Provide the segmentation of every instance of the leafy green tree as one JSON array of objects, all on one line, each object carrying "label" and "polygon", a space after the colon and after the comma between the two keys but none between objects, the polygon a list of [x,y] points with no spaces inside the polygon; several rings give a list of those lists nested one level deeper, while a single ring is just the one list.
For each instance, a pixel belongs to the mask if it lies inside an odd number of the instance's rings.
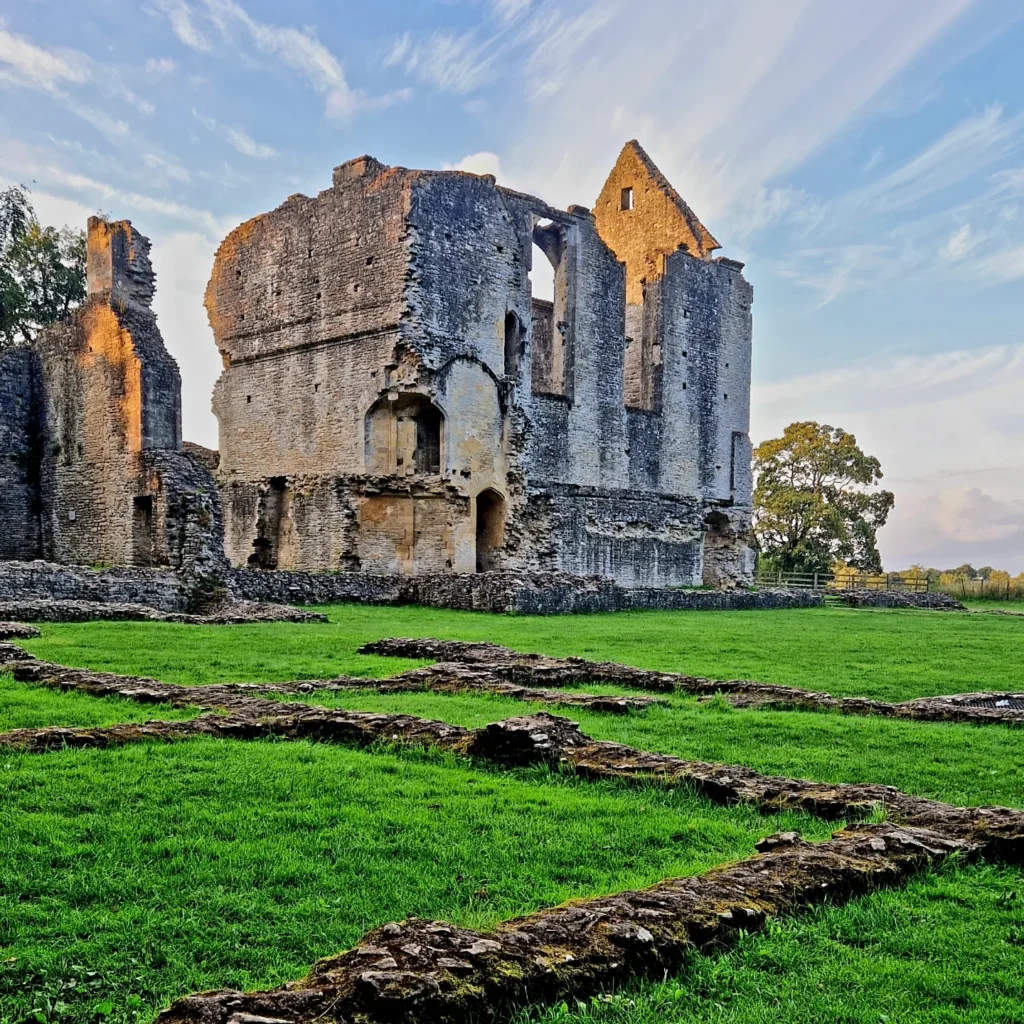
[{"label": "leafy green tree", "polygon": [[796,422],[786,428],[782,437],[763,442],[755,451],[754,531],[761,551],[762,565],[785,571],[826,572],[839,560],[865,572],[879,572],[882,564],[876,541],[877,530],[884,525],[895,501],[893,493],[876,488],[883,475],[879,460],[862,452],[854,436],[838,428],[811,422]]},{"label": "leafy green tree", "polygon": [[24,187],[14,186],[0,191],[0,350],[21,343],[30,343],[39,329],[64,317],[86,297],[86,241],[84,232],[65,228],[44,227],[39,223]]}]

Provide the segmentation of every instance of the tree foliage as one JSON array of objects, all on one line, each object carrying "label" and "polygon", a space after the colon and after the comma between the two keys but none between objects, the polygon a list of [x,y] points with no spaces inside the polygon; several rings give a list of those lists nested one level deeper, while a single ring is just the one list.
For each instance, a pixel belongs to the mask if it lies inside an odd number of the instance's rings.
[{"label": "tree foliage", "polygon": [[793,423],[785,429],[782,437],[763,442],[754,452],[754,467],[757,480],[754,494],[754,527],[762,555],[762,562],[784,571],[827,572],[838,560],[863,571],[878,572],[882,567],[876,541],[877,530],[884,525],[895,501],[893,493],[876,488],[883,475],[879,460],[862,452],[854,436],[840,429],[810,421]]},{"label": "tree foliage", "polygon": [[14,186],[0,191],[0,350],[18,344],[31,342],[39,329],[64,317],[86,297],[86,241],[84,232],[67,228],[44,227],[39,223],[24,187]]}]

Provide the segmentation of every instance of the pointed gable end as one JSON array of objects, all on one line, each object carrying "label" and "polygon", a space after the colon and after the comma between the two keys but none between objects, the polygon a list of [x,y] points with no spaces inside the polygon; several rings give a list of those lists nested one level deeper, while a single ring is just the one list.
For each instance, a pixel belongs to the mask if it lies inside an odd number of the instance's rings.
[{"label": "pointed gable end", "polygon": [[685,246],[690,255],[706,260],[720,245],[663,175],[637,140],[630,140],[623,148],[599,196],[594,208],[597,229],[602,239],[626,266],[627,302],[641,304],[643,283],[661,275],[663,258]]}]

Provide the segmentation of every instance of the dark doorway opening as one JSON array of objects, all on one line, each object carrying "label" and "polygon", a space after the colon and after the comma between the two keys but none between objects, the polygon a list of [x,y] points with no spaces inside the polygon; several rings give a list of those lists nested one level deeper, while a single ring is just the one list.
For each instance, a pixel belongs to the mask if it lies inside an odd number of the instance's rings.
[{"label": "dark doorway opening", "polygon": [[476,568],[478,572],[492,571],[497,568],[497,556],[504,544],[505,514],[505,500],[497,491],[489,489],[481,492],[476,499]]},{"label": "dark doorway opening", "polygon": [[278,567],[281,525],[287,481],[283,476],[269,479],[268,488],[263,498],[262,514],[257,522],[257,536],[253,543],[253,551],[248,560],[249,567],[261,569],[274,569]]},{"label": "dark doorway opening", "polygon": [[416,433],[416,446],[414,456],[414,465],[417,473],[434,474],[440,473],[441,463],[441,442],[442,414],[435,406],[426,403],[415,413]]},{"label": "dark doorway opening", "polygon": [[132,563],[137,566],[147,567],[154,565],[154,542],[153,499],[151,495],[133,497],[132,522]]}]

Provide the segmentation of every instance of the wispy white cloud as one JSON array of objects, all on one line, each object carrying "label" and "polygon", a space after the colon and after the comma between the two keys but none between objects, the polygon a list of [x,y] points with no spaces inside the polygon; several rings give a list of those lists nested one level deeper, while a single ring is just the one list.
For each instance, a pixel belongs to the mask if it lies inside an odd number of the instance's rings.
[{"label": "wispy white cloud", "polygon": [[[648,0],[641,15],[629,0],[575,0],[527,19],[535,46],[527,51],[530,94],[545,129],[511,147],[505,163],[558,205],[592,200],[624,139],[636,134],[666,174],[706,223],[727,216],[729,208],[775,182],[850,126],[903,71],[968,9],[971,0],[937,0],[926,5],[876,4],[849,6],[825,0],[796,0],[782,5],[745,0],[710,6],[695,0]],[[690,81],[698,67],[702,89],[666,88],[666,84]]]},{"label": "wispy white cloud", "polygon": [[493,9],[498,17],[506,21],[511,21],[523,15],[531,9],[532,0],[492,0]]},{"label": "wispy white cloud", "polygon": [[214,48],[208,34],[198,27],[200,18],[216,31],[225,43],[233,44],[240,33],[258,53],[273,57],[300,75],[310,87],[323,96],[327,116],[340,121],[348,121],[359,113],[377,111],[409,98],[409,90],[397,90],[376,98],[350,86],[341,62],[319,38],[313,28],[275,25],[255,18],[236,0],[157,0],[157,9],[169,18],[172,29],[182,42],[199,52],[209,52]]},{"label": "wispy white cloud", "polygon": [[13,139],[0,139],[0,176],[10,181],[34,181],[44,189],[73,196],[93,211],[109,204],[119,216],[136,212],[156,215],[176,224],[198,229],[213,238],[221,238],[238,220],[234,217],[218,217],[209,211],[198,209],[171,199],[161,198],[119,187],[67,168],[53,161],[51,154]]},{"label": "wispy white cloud", "polygon": [[189,171],[179,163],[154,152],[148,152],[143,154],[142,158],[144,165],[148,168],[162,173],[169,178],[181,183],[188,183],[191,179]]},{"label": "wispy white cloud", "polygon": [[131,106],[141,114],[148,116],[155,112],[154,105],[127,86],[116,68],[107,68],[102,75],[95,74],[92,61],[86,54],[68,48],[51,49],[38,45],[30,39],[7,30],[4,21],[0,18],[0,86],[29,89],[47,94],[113,141],[129,135],[129,125],[122,118],[81,99],[84,88],[90,87],[107,99],[115,99]]},{"label": "wispy white cloud", "polygon": [[199,52],[208,52],[212,49],[209,39],[196,25],[192,10],[185,0],[155,0],[155,9],[167,16],[174,34],[185,45]]},{"label": "wispy white cloud", "polygon": [[884,150],[882,146],[876,146],[868,158],[864,163],[861,168],[862,173],[868,173],[884,161]]},{"label": "wispy white cloud", "polygon": [[385,67],[402,67],[406,72],[438,89],[460,95],[470,93],[492,80],[495,66],[502,52],[494,38],[480,41],[474,31],[466,31],[458,34],[437,31],[416,43],[408,32],[396,40],[384,60]]},{"label": "wispy white cloud", "polygon": [[172,58],[156,58],[152,57],[147,59],[145,66],[146,72],[150,74],[161,75],[172,74],[177,68],[177,64]]},{"label": "wispy white cloud", "polygon": [[981,112],[963,119],[914,157],[875,181],[849,194],[844,201],[845,206],[871,207],[877,213],[891,213],[909,208],[982,173],[1013,154],[1024,142],[1024,114],[1006,118],[1002,106],[993,104]]},{"label": "wispy white cloud", "polygon": [[256,142],[249,134],[239,127],[224,125],[211,116],[203,115],[193,108],[193,115],[208,131],[219,136],[241,154],[247,157],[257,159],[267,159],[277,155],[276,150],[271,146]]},{"label": "wispy white cloud", "polygon": [[0,82],[10,85],[30,88],[55,94],[59,93],[62,87],[83,84],[90,79],[89,63],[85,55],[70,49],[47,49],[37,45],[29,39],[6,30],[4,21],[0,18]]},{"label": "wispy white cloud", "polygon": [[1024,148],[1024,114],[1007,117],[1000,106],[991,106],[962,119],[889,172],[817,206],[817,218],[803,234],[817,244],[791,249],[784,258],[772,261],[777,273],[819,294],[819,306],[860,290],[901,287],[913,276],[933,275],[940,280],[954,274],[961,285],[984,287],[1021,277],[1020,240],[1013,199],[1024,194],[1024,177],[1014,169],[992,170]]},{"label": "wispy white cloud", "polygon": [[112,78],[104,87],[105,93],[109,96],[119,98],[133,107],[140,113],[146,116],[150,116],[156,111],[153,103],[140,96],[117,78]]},{"label": "wispy white cloud", "polygon": [[68,97],[65,101],[67,108],[80,118],[85,121],[109,139],[113,141],[126,138],[130,133],[130,127],[127,122],[102,110]]},{"label": "wispy white cloud", "polygon": [[978,261],[976,269],[982,283],[997,284],[1024,279],[1024,244],[1007,247],[987,254]]},{"label": "wispy white cloud", "polygon": [[959,262],[967,257],[977,245],[979,240],[972,232],[970,223],[966,223],[952,232],[942,247],[939,254],[941,258],[951,263]]}]

